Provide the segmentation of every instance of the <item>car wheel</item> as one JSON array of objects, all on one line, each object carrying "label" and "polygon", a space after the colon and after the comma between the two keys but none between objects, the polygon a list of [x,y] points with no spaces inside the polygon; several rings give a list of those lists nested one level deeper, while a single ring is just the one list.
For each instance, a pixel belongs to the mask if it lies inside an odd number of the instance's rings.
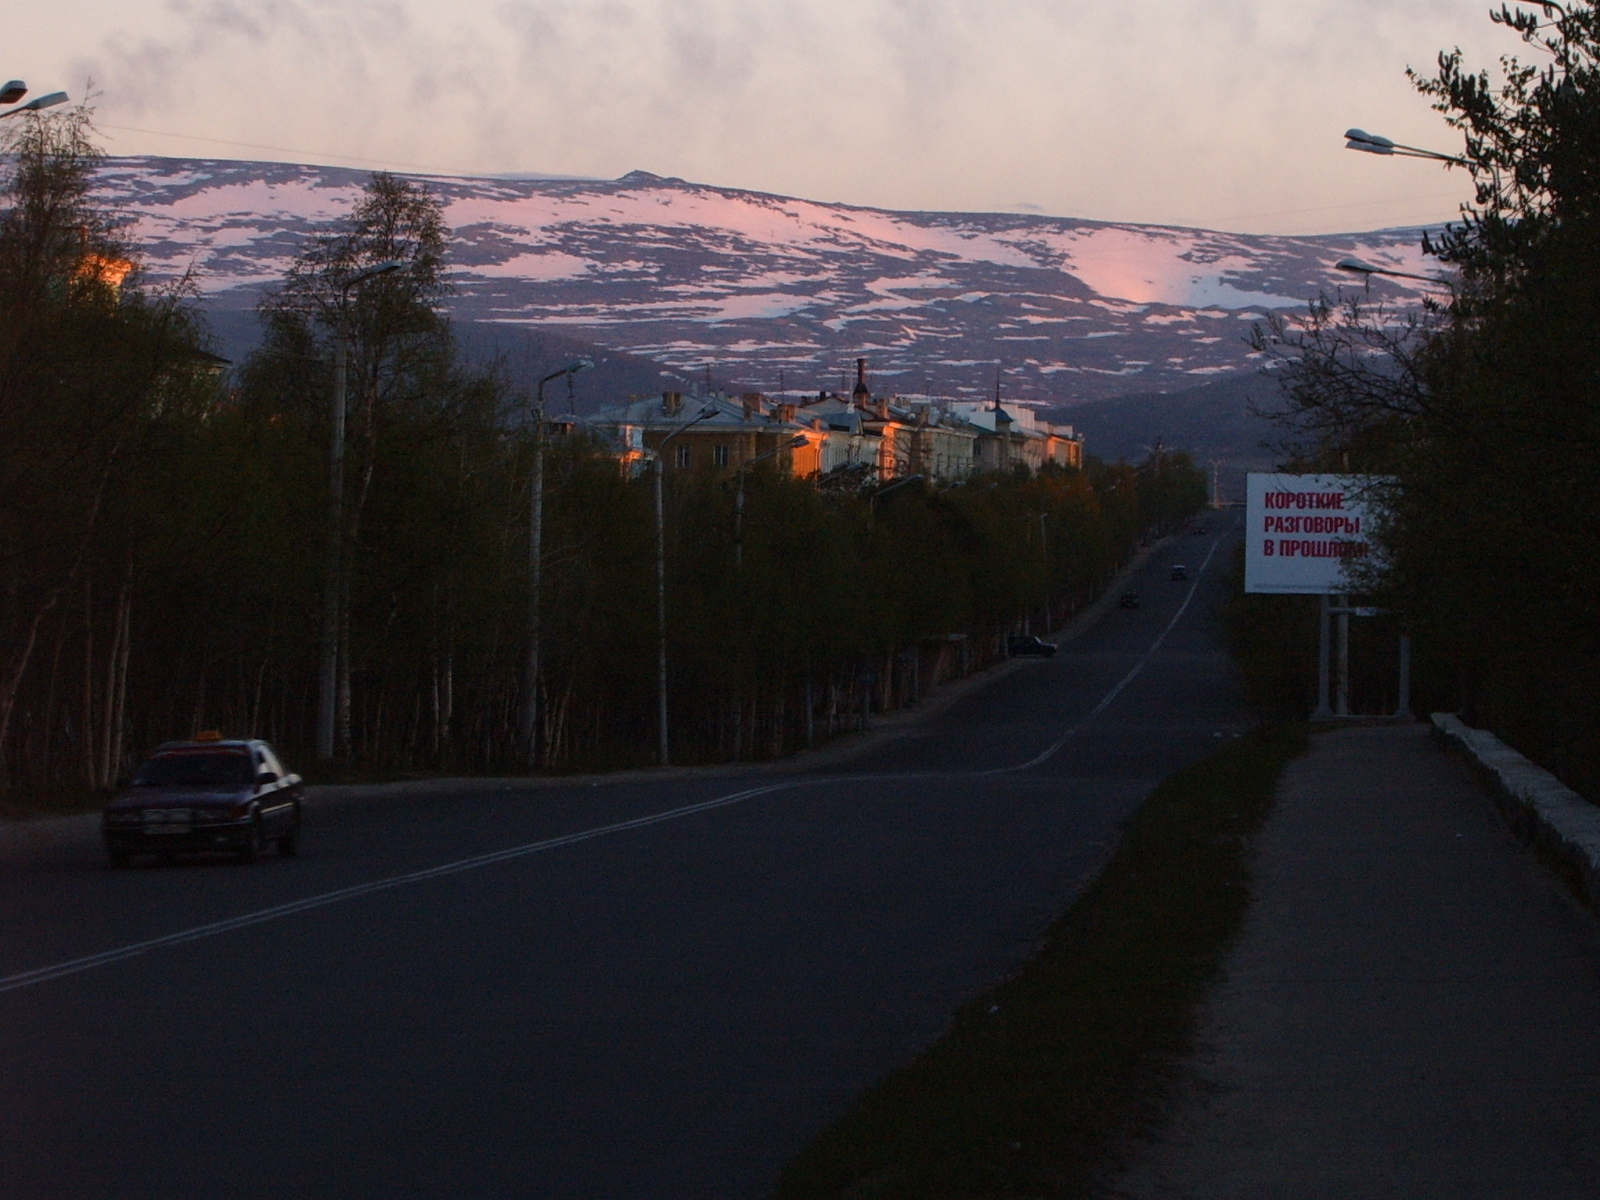
[{"label": "car wheel", "polygon": [[297,817],[292,829],[278,837],[277,842],[279,853],[284,857],[292,858],[297,857],[300,832],[300,825]]},{"label": "car wheel", "polygon": [[247,863],[254,862],[259,856],[264,848],[265,844],[258,817],[252,821],[248,838],[245,846],[238,851],[238,858],[241,863]]}]

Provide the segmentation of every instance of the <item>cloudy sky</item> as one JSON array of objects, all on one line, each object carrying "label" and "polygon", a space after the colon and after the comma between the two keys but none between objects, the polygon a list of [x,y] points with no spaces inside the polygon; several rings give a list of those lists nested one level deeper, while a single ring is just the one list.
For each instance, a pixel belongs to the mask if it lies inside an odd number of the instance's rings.
[{"label": "cloudy sky", "polygon": [[1471,63],[1489,66],[1517,43],[1487,20],[1488,0],[425,0],[51,0],[9,6],[0,75],[25,79],[37,94],[63,87],[77,97],[90,76],[99,91],[98,118],[112,153],[275,159],[456,174],[541,173],[613,178],[633,169],[820,200],[909,209],[1018,211],[1260,232],[1334,232],[1448,219],[1467,192],[1463,175],[1423,162],[1347,153],[1339,135],[1352,124],[1414,144],[1452,150],[1458,144],[1403,76],[1407,65],[1431,71],[1439,49],[1461,45]]}]

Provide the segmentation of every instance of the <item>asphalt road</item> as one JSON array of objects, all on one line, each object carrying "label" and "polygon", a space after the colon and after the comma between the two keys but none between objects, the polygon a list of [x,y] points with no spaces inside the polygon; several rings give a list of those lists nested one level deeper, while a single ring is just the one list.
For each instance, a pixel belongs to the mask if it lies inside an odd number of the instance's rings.
[{"label": "asphalt road", "polygon": [[[93,845],[42,850],[0,865],[0,1197],[551,1197],[605,1200],[763,1196],[783,1162],[869,1085],[934,1039],[959,1003],[1007,974],[1110,851],[1119,824],[1155,782],[1244,726],[1243,707],[1215,627],[1236,535],[1231,515],[1211,514],[1212,535],[1178,537],[1134,578],[1144,606],[1110,612],[1051,660],[1024,664],[861,759],[819,770],[430,793],[309,809],[301,858],[107,870]],[[1176,560],[1190,564],[1190,584],[1166,578]]]}]

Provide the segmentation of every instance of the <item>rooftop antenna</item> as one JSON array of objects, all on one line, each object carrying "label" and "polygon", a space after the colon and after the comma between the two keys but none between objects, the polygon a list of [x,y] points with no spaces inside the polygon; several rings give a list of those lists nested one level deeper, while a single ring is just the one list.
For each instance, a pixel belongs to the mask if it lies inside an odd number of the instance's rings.
[{"label": "rooftop antenna", "polygon": [[707,363],[704,368],[704,386],[708,398],[712,389],[711,365]]},{"label": "rooftop antenna", "polygon": [[780,369],[780,394],[784,403],[787,403],[787,391],[784,371]]},{"label": "rooftop antenna", "polygon": [[1001,371],[1000,364],[997,362],[995,370],[994,397],[994,410],[998,411],[1000,407],[1000,377]]}]

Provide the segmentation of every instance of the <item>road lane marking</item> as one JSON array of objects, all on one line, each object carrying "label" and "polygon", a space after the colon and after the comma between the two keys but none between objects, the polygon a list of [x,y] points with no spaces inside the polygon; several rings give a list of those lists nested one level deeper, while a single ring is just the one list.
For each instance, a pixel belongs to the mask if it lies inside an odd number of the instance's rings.
[{"label": "road lane marking", "polygon": [[0,994],[126,960],[149,952],[204,939],[368,895],[460,873],[618,833],[664,823],[787,789],[878,781],[906,782],[921,779],[979,778],[1026,771],[1050,759],[1075,734],[1108,707],[1151,660],[1189,606],[1206,569],[1222,539],[1218,537],[1199,568],[1183,603],[1135,666],[1081,719],[1039,755],[1019,765],[972,772],[924,772],[847,776],[821,776],[787,780],[644,816],[457,860],[453,862],[351,886],[44,967],[0,977]]},{"label": "road lane marking", "polygon": [[1042,764],[1058,753],[1075,734],[1107,708],[1134,678],[1138,676],[1159,650],[1166,638],[1187,610],[1209,563],[1223,539],[1219,536],[1214,542],[1197,571],[1193,582],[1177,612],[1135,665],[1082,719],[1069,728],[1053,743],[1038,755],[1023,764],[976,773],[984,775],[993,775],[1025,771]]},{"label": "road lane marking", "polygon": [[113,963],[159,949],[180,945],[386,890],[451,875],[620,832],[647,827],[727,806],[765,794],[801,785],[807,781],[784,781],[641,817],[479,855],[370,882],[358,884],[72,960],[0,977],[0,994]]}]

